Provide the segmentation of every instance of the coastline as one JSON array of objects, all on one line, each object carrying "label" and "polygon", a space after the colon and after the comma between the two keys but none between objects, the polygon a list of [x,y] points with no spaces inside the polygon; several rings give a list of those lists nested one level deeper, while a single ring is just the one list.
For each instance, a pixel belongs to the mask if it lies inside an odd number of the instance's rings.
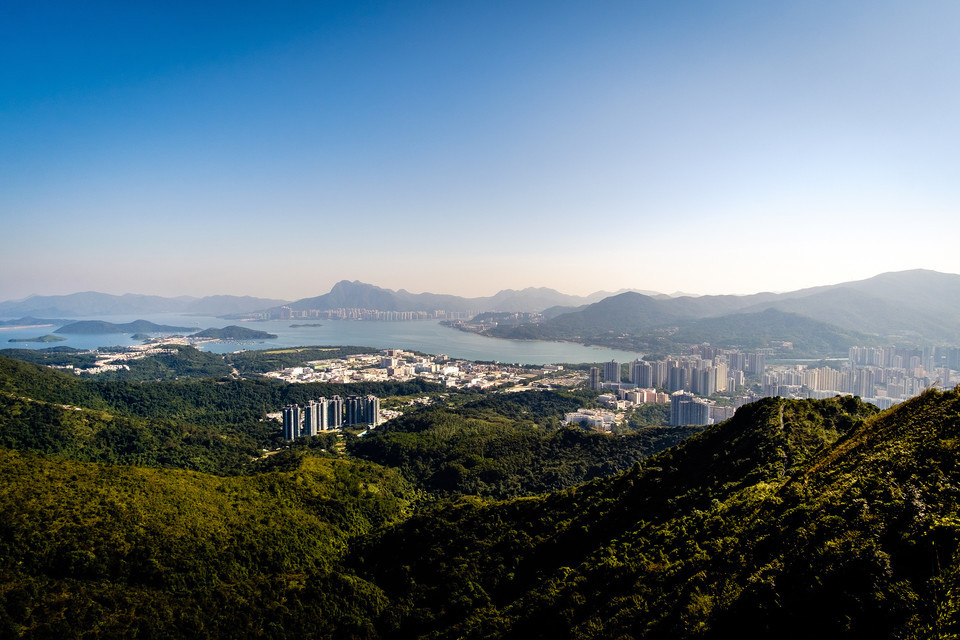
[{"label": "coastline", "polygon": [[49,327],[56,326],[51,323],[49,324],[23,325],[19,326],[4,326],[0,327],[0,331],[20,330],[38,328]]}]

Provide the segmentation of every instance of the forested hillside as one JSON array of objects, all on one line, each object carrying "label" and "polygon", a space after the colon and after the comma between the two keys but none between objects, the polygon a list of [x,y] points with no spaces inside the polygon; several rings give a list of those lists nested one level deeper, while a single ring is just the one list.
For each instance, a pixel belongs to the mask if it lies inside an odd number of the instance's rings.
[{"label": "forested hillside", "polygon": [[575,426],[561,427],[559,423],[566,411],[573,411],[581,405],[583,399],[555,392],[528,391],[520,393],[489,395],[457,407],[436,407],[394,420],[364,438],[352,442],[348,449],[354,456],[397,468],[410,480],[430,492],[445,496],[468,495],[502,498],[541,494],[626,470],[639,460],[670,447],[701,431],[702,427],[646,427],[624,436],[614,436],[590,432]]},{"label": "forested hillside", "polygon": [[[853,398],[807,401],[768,399],[743,407],[731,420],[696,433],[657,428],[617,437],[561,428],[557,418],[585,400],[574,393],[466,394],[409,413],[343,448],[334,436],[296,441],[289,449],[276,448],[277,422],[264,420],[265,410],[328,390],[266,381],[202,380],[133,383],[88,380],[0,357],[0,637],[425,638],[910,638],[957,637],[960,614],[960,469],[957,462],[960,392],[931,392],[884,413]],[[275,454],[256,461],[265,443]]]},{"label": "forested hillside", "polygon": [[468,499],[408,520],[352,554],[352,565],[387,591],[396,612],[384,632],[402,637],[570,638],[786,637],[916,638],[953,637],[957,633],[960,578],[957,448],[959,394],[933,392],[880,416],[857,400],[799,401],[768,399],[741,410],[736,417],[620,475],[538,498],[491,504]]}]

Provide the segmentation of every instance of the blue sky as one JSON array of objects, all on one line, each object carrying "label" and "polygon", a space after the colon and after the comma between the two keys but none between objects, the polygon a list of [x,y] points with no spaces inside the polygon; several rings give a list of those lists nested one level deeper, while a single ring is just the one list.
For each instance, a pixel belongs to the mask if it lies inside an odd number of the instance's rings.
[{"label": "blue sky", "polygon": [[960,4],[952,1],[910,2],[507,2],[453,2],[1,3],[0,8],[0,299],[88,290],[176,295],[245,294],[293,299],[324,293],[338,279],[357,279],[392,288],[486,296],[507,287],[548,286],[571,293],[630,288],[707,293],[749,293],[834,283],[901,269],[927,268],[960,274],[960,88]]}]

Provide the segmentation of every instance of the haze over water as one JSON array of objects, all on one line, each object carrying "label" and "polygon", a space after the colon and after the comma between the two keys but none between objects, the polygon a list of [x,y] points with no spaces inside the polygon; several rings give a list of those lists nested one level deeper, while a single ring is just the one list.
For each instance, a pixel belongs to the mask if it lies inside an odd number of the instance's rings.
[{"label": "haze over water", "polygon": [[[97,318],[114,323],[124,323],[143,318],[159,324],[193,327],[195,331],[234,324],[275,334],[279,337],[271,340],[234,342],[230,341],[203,343],[197,347],[209,352],[226,353],[244,349],[254,350],[315,345],[346,345],[405,349],[477,361],[494,361],[525,364],[599,362],[615,359],[624,362],[637,358],[637,353],[561,342],[515,341],[486,337],[445,327],[434,321],[397,322],[304,320],[244,322],[228,321],[218,318],[169,314],[140,316],[105,316]],[[81,349],[93,349],[104,346],[129,346],[142,343],[131,338],[129,333],[84,335],[55,334],[68,339],[64,342],[48,343],[9,343],[10,338],[30,338],[53,333],[60,325],[0,331],[0,348],[41,348],[65,346]],[[323,326],[291,328],[290,324],[319,324]]]}]

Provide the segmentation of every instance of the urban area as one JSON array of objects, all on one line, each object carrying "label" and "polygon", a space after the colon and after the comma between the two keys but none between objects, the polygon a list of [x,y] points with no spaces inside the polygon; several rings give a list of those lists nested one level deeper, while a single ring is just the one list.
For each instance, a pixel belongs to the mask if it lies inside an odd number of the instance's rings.
[{"label": "urban area", "polygon": [[[945,388],[952,385],[960,365],[960,348],[932,348],[920,349],[852,347],[846,360],[818,361],[818,367],[801,363],[767,364],[772,348],[747,353],[698,345],[687,354],[651,361],[637,359],[627,364],[613,360],[585,371],[564,369],[561,364],[538,367],[482,363],[392,349],[376,354],[316,361],[264,375],[290,382],[323,382],[334,383],[422,379],[453,388],[519,390],[533,388],[584,387],[601,392],[596,398],[597,407],[566,414],[565,422],[604,432],[610,432],[638,407],[647,404],[669,405],[669,426],[707,425],[730,418],[738,407],[762,397],[825,398],[840,395],[856,395],[885,409],[931,387]],[[284,432],[287,438],[345,426],[364,425],[375,427],[383,420],[376,398],[346,398],[318,399],[316,409],[289,407],[284,410]]]}]

